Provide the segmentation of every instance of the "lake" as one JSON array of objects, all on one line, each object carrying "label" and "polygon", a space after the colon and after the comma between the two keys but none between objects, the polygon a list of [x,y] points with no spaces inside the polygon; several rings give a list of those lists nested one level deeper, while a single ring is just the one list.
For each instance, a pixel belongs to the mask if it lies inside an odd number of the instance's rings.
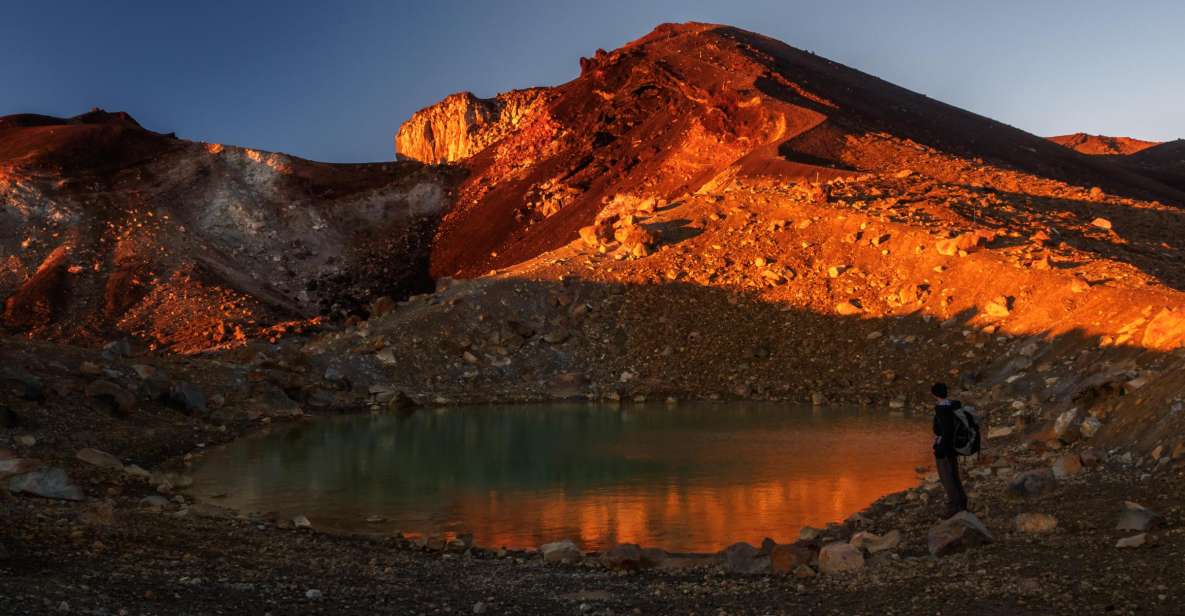
[{"label": "lake", "polygon": [[192,494],[202,500],[241,510],[307,516],[317,528],[408,535],[472,533],[479,546],[522,548],[570,537],[588,551],[628,542],[674,551],[711,552],[741,540],[757,544],[766,536],[785,543],[796,539],[801,526],[840,521],[883,495],[917,484],[916,466],[932,464],[928,418],[870,409],[816,408],[774,403],[720,402],[667,405],[621,405],[562,404],[425,409],[409,416],[360,416],[320,419],[275,428],[212,450],[195,462]]}]

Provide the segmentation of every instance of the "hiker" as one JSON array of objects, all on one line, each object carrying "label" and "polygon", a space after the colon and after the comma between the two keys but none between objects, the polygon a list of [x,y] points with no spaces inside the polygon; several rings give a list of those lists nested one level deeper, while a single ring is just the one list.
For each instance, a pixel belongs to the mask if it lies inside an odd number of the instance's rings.
[{"label": "hiker", "polygon": [[933,422],[933,432],[935,436],[933,446],[937,470],[939,477],[947,496],[947,504],[944,518],[948,518],[968,508],[967,497],[960,480],[958,464],[959,451],[956,450],[955,436],[959,420],[954,413],[963,406],[959,401],[947,399],[948,389],[945,383],[935,383],[930,391],[937,400],[935,407]]}]

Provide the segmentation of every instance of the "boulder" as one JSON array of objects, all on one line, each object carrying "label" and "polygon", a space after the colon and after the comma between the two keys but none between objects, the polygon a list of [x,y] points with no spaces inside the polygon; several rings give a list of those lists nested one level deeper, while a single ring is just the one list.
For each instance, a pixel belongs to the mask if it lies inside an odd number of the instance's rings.
[{"label": "boulder", "polygon": [[1041,513],[1035,513],[1025,512],[1017,515],[1014,519],[1014,525],[1019,532],[1030,534],[1045,534],[1053,532],[1056,528],[1058,524],[1057,519],[1052,515]]},{"label": "boulder", "polygon": [[1070,453],[1059,457],[1054,463],[1051,470],[1055,478],[1062,479],[1076,475],[1081,472],[1083,467],[1081,459],[1079,455],[1075,453]]},{"label": "boulder", "polygon": [[819,572],[826,574],[836,574],[852,572],[862,569],[865,564],[862,552],[848,543],[836,542],[824,546],[820,551],[819,558]]},{"label": "boulder", "polygon": [[642,549],[638,544],[617,544],[601,555],[601,561],[607,568],[621,570],[636,570],[655,567],[660,564],[666,557],[666,553],[661,550],[653,549]]},{"label": "boulder", "polygon": [[1079,427],[1079,432],[1082,437],[1088,439],[1092,438],[1102,426],[1102,421],[1092,415],[1083,420],[1082,424]]},{"label": "boulder", "polygon": [[60,468],[45,468],[14,476],[8,479],[8,490],[15,494],[22,493],[46,498],[62,500],[79,501],[83,500],[84,495],[81,489],[71,482],[65,471]]},{"label": "boulder", "polygon": [[207,408],[207,399],[205,393],[194,384],[186,382],[175,382],[169,388],[166,399],[166,403],[173,407],[188,413],[206,412]]},{"label": "boulder", "polygon": [[793,544],[781,544],[773,546],[769,553],[770,564],[772,571],[779,573],[793,573],[801,566],[808,565],[816,558],[816,553],[807,542],[800,541]]},{"label": "boulder", "polygon": [[1052,491],[1056,484],[1051,471],[1047,469],[1039,469],[1018,474],[1010,481],[1007,487],[1007,494],[1014,498],[1026,499],[1040,497]]},{"label": "boulder", "polygon": [[939,523],[930,529],[927,539],[928,547],[931,554],[936,557],[941,557],[962,551],[969,548],[991,543],[993,539],[989,531],[978,519],[974,514],[968,511],[963,511]]},{"label": "boulder", "polygon": [[872,554],[895,549],[900,545],[901,539],[901,534],[899,530],[893,529],[883,535],[877,535],[868,531],[862,531],[853,535],[849,543],[854,547]]},{"label": "boulder", "polygon": [[742,574],[753,574],[768,573],[771,569],[771,560],[769,555],[764,553],[746,542],[739,542],[730,546],[721,552],[725,566],[730,572]]},{"label": "boulder", "polygon": [[545,562],[552,563],[566,563],[570,564],[580,562],[584,557],[583,553],[573,541],[569,540],[562,540],[562,541],[544,544],[540,548],[540,552]]},{"label": "boulder", "polygon": [[85,390],[85,394],[116,415],[125,416],[137,408],[138,401],[135,395],[116,383],[103,379],[99,379],[90,383]]},{"label": "boulder", "polygon": [[1054,426],[1054,435],[1059,438],[1065,435],[1077,420],[1079,412],[1077,408],[1072,408],[1058,415],[1055,421]]},{"label": "boulder", "polygon": [[123,463],[117,458],[112,455],[97,449],[88,448],[77,451],[76,458],[89,464],[103,468],[122,471],[124,467]]},{"label": "boulder", "polygon": [[1137,503],[1130,501],[1125,501],[1116,526],[1116,530],[1127,530],[1140,532],[1144,532],[1152,529],[1160,520],[1160,516],[1153,511]]},{"label": "boulder", "polygon": [[1142,533],[1128,537],[1119,539],[1116,544],[1116,548],[1136,548],[1145,545],[1147,541],[1147,535],[1143,533]]}]

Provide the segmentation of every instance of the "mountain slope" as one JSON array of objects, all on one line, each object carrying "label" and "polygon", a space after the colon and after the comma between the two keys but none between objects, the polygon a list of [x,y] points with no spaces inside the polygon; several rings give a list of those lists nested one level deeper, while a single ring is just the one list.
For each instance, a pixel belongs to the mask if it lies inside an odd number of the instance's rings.
[{"label": "mountain slope", "polygon": [[429,170],[414,162],[334,166],[245,148],[191,142],[146,130],[126,114],[95,111],[70,119],[25,115],[0,118],[0,293],[4,303],[3,324],[8,330],[56,340],[85,342],[132,334],[177,351],[195,351],[243,341],[249,336],[266,335],[272,324],[355,308],[380,294],[401,295],[431,286],[426,271],[428,245],[438,214],[447,207],[453,179],[448,170]]},{"label": "mountain slope", "polygon": [[[968,166],[988,166],[1127,195],[1185,202],[1184,194],[1100,159],[1086,158],[1041,138],[933,100],[769,38],[731,27],[693,23],[663,26],[620,49],[581,60],[581,75],[569,83],[529,94],[530,105],[512,103],[527,96],[516,91],[485,102],[467,95],[455,96],[416,114],[398,133],[399,155],[432,161],[458,161],[471,172],[458,191],[458,202],[439,228],[432,260],[433,274],[470,276],[518,262],[567,242],[618,194],[644,193],[667,201],[695,192],[726,176],[770,176],[789,181],[826,179],[863,171],[885,172],[944,160],[928,173],[955,182]],[[511,120],[501,120],[504,107],[519,110]]]}]

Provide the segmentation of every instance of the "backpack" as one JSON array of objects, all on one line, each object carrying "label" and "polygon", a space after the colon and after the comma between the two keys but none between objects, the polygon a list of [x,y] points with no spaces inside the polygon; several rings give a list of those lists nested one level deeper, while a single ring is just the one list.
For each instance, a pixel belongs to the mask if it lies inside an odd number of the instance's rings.
[{"label": "backpack", "polygon": [[961,456],[970,456],[979,453],[981,446],[981,439],[977,413],[973,407],[961,406],[953,411],[956,420],[953,443],[954,450]]}]

